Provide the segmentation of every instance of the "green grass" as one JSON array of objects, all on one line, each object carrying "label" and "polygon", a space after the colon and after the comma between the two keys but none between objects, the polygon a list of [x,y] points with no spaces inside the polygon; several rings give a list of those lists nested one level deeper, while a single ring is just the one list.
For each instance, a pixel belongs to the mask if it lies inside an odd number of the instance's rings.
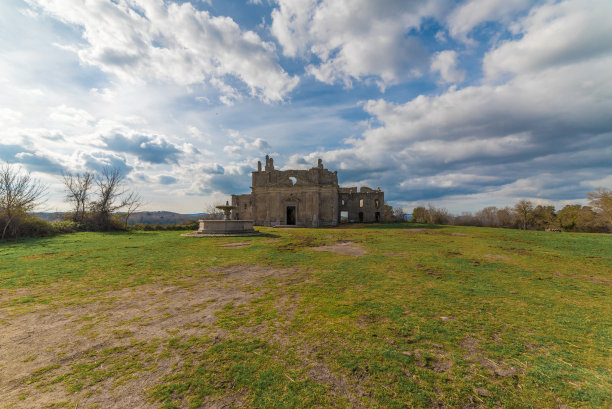
[{"label": "green grass", "polygon": [[[162,407],[198,407],[213,400],[240,402],[248,407],[285,408],[335,407],[453,407],[470,406],[519,408],[570,407],[600,408],[612,406],[612,235],[557,233],[480,228],[432,226],[425,231],[406,230],[431,226],[407,225],[372,225],[330,229],[261,229],[267,237],[186,239],[175,232],[141,232],[117,234],[83,233],[0,244],[0,291],[7,295],[0,299],[0,325],[24,314],[59,311],[67,306],[114,305],[117,291],[131,288],[145,291],[149,284],[190,289],[204,281],[222,286],[242,285],[239,281],[223,281],[213,268],[237,265],[254,265],[293,269],[282,277],[263,279],[244,287],[250,298],[243,302],[229,301],[215,311],[212,323],[188,323],[200,335],[185,336],[185,324],[153,339],[135,339],[139,327],[148,325],[145,317],[109,324],[102,317],[85,316],[74,319],[74,336],[122,343],[120,347],[95,347],[66,361],[59,353],[57,361],[34,370],[24,384],[35,385],[37,394],[47,388],[60,387],[76,399],[109,381],[112,388],[158,370],[167,362],[169,366],[146,392],[150,404]],[[361,258],[315,251],[310,247],[349,239],[370,251]],[[222,248],[217,245],[234,241],[249,242],[248,248]],[[202,300],[201,310],[219,300]]]}]

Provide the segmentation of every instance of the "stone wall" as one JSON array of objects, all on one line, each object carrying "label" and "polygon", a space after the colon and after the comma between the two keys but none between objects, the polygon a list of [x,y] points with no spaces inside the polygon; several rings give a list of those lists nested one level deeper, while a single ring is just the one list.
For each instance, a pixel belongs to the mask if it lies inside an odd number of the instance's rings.
[{"label": "stone wall", "polygon": [[366,222],[364,223],[383,221],[384,217],[383,207],[384,203],[384,193],[380,189],[374,190],[363,186],[358,193],[356,186],[349,188],[340,188],[338,197],[339,205],[339,210],[338,217],[340,218],[341,212],[348,212],[348,222]]},{"label": "stone wall", "polygon": [[253,207],[252,196],[251,194],[244,194],[240,195],[232,195],[232,205],[238,207],[232,211],[232,219],[237,220],[254,220],[252,211]]},{"label": "stone wall", "polygon": [[266,155],[265,167],[258,161],[258,169],[252,173],[252,194],[232,195],[232,205],[237,206],[232,215],[233,220],[242,219],[253,220],[255,225],[271,226],[282,225],[293,225],[309,227],[335,226],[339,223],[341,211],[348,211],[349,220],[366,222],[383,221],[384,192],[364,187],[358,192],[356,188],[339,188],[337,171],[331,172],[325,168],[319,158],[317,166],[307,170],[275,170],[273,159]]}]

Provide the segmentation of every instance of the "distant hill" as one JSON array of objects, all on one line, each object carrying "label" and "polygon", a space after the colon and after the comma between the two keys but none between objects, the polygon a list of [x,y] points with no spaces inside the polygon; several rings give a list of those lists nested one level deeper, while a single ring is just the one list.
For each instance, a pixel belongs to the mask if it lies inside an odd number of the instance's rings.
[{"label": "distant hill", "polygon": [[175,224],[185,224],[197,220],[207,213],[187,214],[182,214],[165,211],[145,211],[141,212],[136,212],[129,217],[129,225],[140,224],[158,224],[162,225]]},{"label": "distant hill", "polygon": [[[140,224],[157,224],[161,225],[178,224],[186,224],[202,217],[206,215],[206,213],[182,214],[166,211],[145,211],[141,212],[136,212],[129,217],[129,225]],[[62,220],[65,212],[41,212],[32,214],[35,216],[48,221],[53,221]]]},{"label": "distant hill", "polygon": [[56,221],[63,220],[63,216],[66,212],[39,212],[35,213],[32,213],[33,216],[38,217],[44,220],[49,221]]}]

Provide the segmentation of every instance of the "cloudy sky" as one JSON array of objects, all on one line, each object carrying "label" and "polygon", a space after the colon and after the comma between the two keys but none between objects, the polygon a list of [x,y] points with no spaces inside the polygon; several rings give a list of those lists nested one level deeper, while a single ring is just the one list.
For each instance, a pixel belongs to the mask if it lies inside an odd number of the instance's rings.
[{"label": "cloudy sky", "polygon": [[0,11],[0,162],[18,164],[50,187],[45,210],[63,210],[61,172],[97,171],[108,165],[122,170],[132,188],[143,195],[147,209],[183,212],[201,212],[210,204],[250,190],[250,173],[264,154],[271,154],[280,168],[310,168],[320,156],[327,168],[338,171],[341,185],[381,187],[389,203],[409,209],[415,205],[431,203],[457,213],[491,205],[504,206],[523,198],[555,204],[585,203],[586,193],[597,187],[612,187],[612,1],[448,0],[190,0],[1,0]]}]

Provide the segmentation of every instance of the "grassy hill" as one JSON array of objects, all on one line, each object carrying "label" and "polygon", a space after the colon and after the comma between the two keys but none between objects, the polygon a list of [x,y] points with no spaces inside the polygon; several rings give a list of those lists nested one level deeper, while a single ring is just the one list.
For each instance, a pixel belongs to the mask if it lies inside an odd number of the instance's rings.
[{"label": "grassy hill", "polygon": [[612,406],[612,301],[612,235],[576,234],[460,227],[432,227],[407,224],[354,226],[332,229],[261,229],[265,236],[244,238],[185,238],[176,232],[84,233],[0,244],[0,407],[198,407],[309,408],[313,407],[448,408],[595,408]]}]

